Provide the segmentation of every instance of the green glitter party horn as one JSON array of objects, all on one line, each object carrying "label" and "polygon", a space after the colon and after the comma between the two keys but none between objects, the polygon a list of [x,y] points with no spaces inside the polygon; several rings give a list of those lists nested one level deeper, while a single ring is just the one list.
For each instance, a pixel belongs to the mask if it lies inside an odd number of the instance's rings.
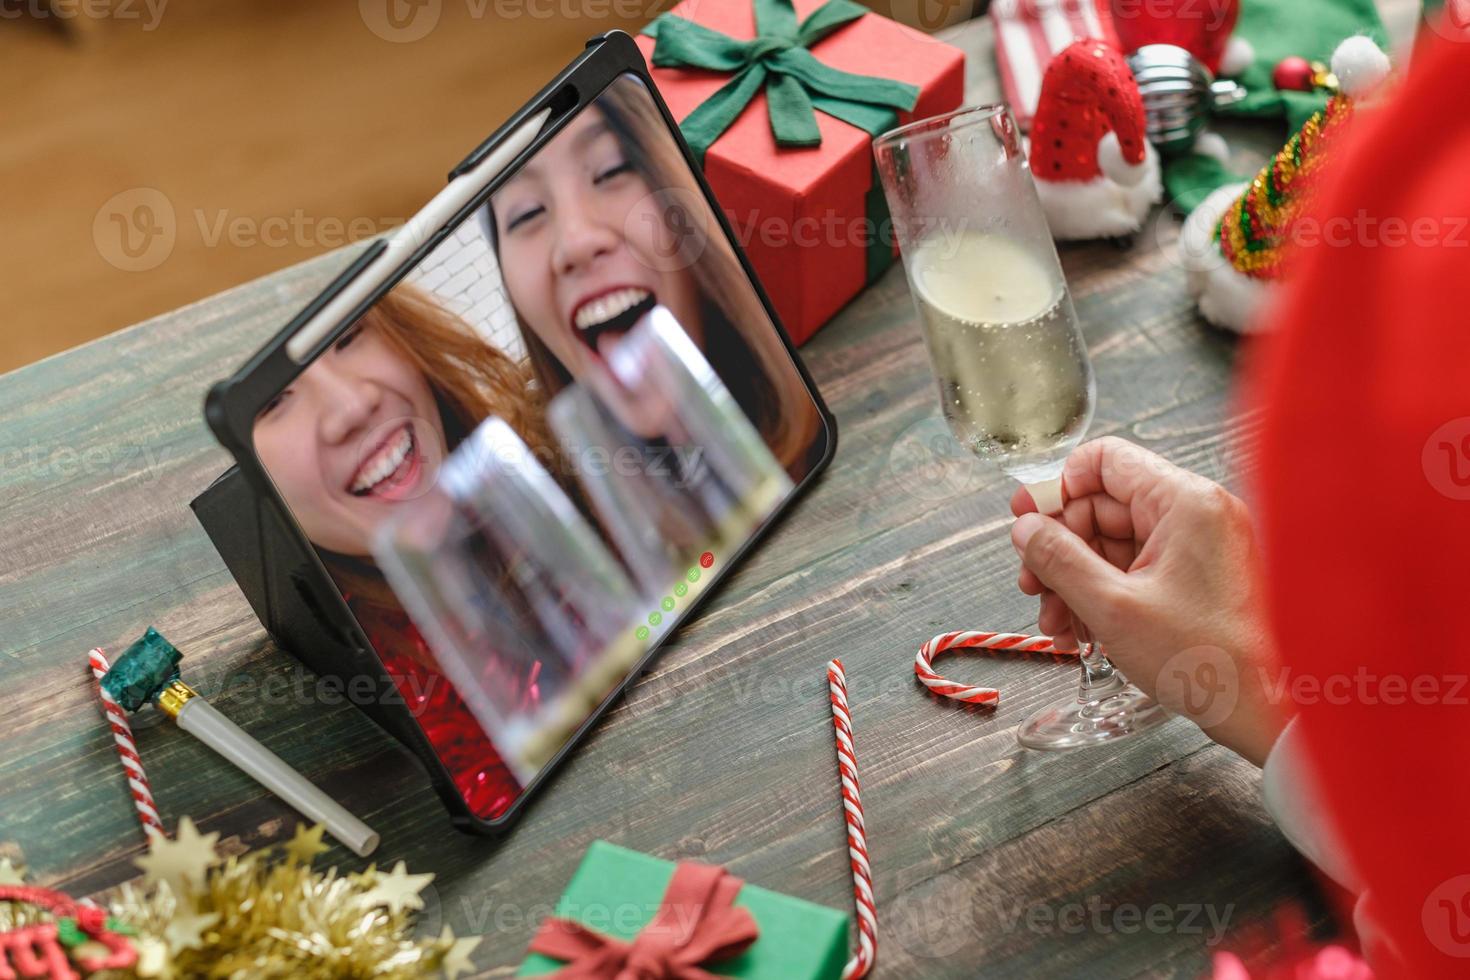
[{"label": "green glitter party horn", "polygon": [[313,822],[322,824],[328,832],[361,857],[366,857],[378,847],[379,835],[227,718],[181,679],[179,665],[183,655],[151,626],[117,660],[100,682],[103,689],[124,709],[134,713],[151,703],[178,725],[262,784]]}]

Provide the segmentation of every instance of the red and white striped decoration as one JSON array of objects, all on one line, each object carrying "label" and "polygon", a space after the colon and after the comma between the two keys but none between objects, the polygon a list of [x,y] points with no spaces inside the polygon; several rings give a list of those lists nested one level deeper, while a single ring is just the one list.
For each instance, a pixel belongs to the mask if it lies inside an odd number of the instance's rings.
[{"label": "red and white striped decoration", "polygon": [[167,836],[156,808],[150,786],[138,752],[125,711],[100,684],[111,666],[100,647],[89,651],[89,665],[96,682],[96,688],[111,728],[116,749],[126,774],[135,808],[147,838],[151,830]]},{"label": "red and white striped decoration", "polygon": [[994,24],[996,59],[1005,98],[1020,127],[1028,127],[1037,107],[1043,75],[1051,59],[1078,38],[1097,37],[1119,47],[1107,0],[994,0],[989,9]]},{"label": "red and white striped decoration", "polygon": [[853,980],[864,977],[872,967],[876,958],[876,913],[862,808],[859,792],[859,782],[844,670],[841,661],[834,659],[827,664],[827,672],[850,860],[858,925],[858,948],[843,970],[842,980]]},{"label": "red and white striped decoration", "polygon": [[1051,638],[1046,636],[982,631],[956,631],[937,635],[922,645],[917,655],[914,668],[917,677],[928,689],[939,695],[966,703],[992,705],[999,701],[999,690],[994,688],[961,684],[947,679],[933,670],[932,663],[935,657],[950,651],[964,649],[1002,650],[1063,655],[1063,651],[1057,651]]}]

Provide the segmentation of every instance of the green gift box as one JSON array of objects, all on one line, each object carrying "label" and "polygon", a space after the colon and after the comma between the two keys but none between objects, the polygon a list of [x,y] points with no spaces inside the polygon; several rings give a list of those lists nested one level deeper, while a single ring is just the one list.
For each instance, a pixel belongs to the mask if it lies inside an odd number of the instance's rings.
[{"label": "green gift box", "polygon": [[[756,980],[838,980],[848,957],[850,915],[745,883],[733,904],[748,909],[759,927],[759,938],[739,956],[701,965],[712,974]],[[592,843],[556,906],[554,915],[623,941],[631,941],[656,915],[675,869],[675,864],[598,840]],[[524,960],[517,976],[538,976],[554,973],[566,963],[533,952]]]}]

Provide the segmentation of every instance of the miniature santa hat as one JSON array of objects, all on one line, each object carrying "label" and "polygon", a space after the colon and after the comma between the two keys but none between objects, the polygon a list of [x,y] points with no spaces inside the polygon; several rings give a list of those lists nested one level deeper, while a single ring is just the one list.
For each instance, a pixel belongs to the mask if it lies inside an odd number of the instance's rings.
[{"label": "miniature santa hat", "polygon": [[1239,14],[1239,0],[1214,0],[1198,5],[1201,9],[1192,16],[1179,4],[1141,4],[1136,0],[1112,0],[1112,21],[1123,51],[1129,54],[1148,44],[1170,44],[1186,49],[1215,75],[1235,76],[1244,71],[1254,59],[1254,49],[1244,37],[1232,36]]},{"label": "miniature santa hat", "polygon": [[1059,53],[1048,65],[1031,129],[1030,164],[1054,238],[1075,239],[1128,235],[1138,230],[1149,209],[1162,195],[1157,158],[1146,139],[1144,109],[1138,87],[1120,51],[1100,39],[1080,39]]}]

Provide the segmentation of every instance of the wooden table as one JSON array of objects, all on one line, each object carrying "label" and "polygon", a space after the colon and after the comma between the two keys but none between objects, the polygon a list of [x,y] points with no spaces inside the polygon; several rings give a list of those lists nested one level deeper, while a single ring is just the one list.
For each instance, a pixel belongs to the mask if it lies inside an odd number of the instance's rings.
[{"label": "wooden table", "polygon": [[[0,677],[8,704],[0,760],[0,855],[22,849],[36,880],[82,894],[131,878],[142,843],[84,664],[91,645],[118,650],[153,623],[185,652],[187,674],[216,705],[382,832],[381,860],[437,873],[425,924],[486,937],[475,958],[487,976],[507,976],[591,841],[601,838],[664,857],[720,861],[753,883],[846,910],[852,906],[822,665],[840,655],[848,666],[878,897],[881,977],[1066,976],[1199,976],[1220,920],[1236,928],[1265,920],[1283,902],[1305,902],[1311,922],[1324,920],[1314,883],[1258,803],[1258,772],[1180,720],[1145,738],[1062,756],[1022,751],[1013,737],[1019,719],[1075,689],[1075,665],[1044,659],[948,660],[946,671],[1003,688],[998,710],[970,710],[926,696],[911,674],[913,651],[924,638],[953,627],[1034,630],[1035,602],[1016,591],[1005,478],[967,458],[929,451],[945,433],[903,274],[895,267],[805,347],[803,354],[840,423],[840,447],[829,473],[595,731],[504,843],[455,833],[412,759],[269,641],[185,504],[229,463],[200,417],[206,385],[229,372],[345,263],[346,251],[295,267],[1,378],[3,545],[0,549]],[[1175,223],[1166,219],[1124,252],[1106,243],[1063,248],[1063,259],[1096,366],[1100,400],[1093,434],[1118,433],[1217,480],[1238,476],[1228,417],[1236,343],[1197,322],[1169,249]],[[148,713],[137,733],[167,823],[187,814],[237,852],[289,836],[295,814],[195,741]],[[971,53],[971,97],[994,97],[987,24],[951,32]],[[350,868],[364,864],[336,846],[325,860]]]}]

